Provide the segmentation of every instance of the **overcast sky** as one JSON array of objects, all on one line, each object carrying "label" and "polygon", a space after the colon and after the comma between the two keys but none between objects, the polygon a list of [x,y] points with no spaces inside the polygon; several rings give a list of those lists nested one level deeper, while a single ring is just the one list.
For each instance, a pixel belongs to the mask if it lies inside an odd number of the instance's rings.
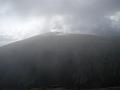
[{"label": "overcast sky", "polygon": [[114,35],[119,35],[120,29],[120,0],[0,0],[0,44],[2,45],[12,41],[20,40],[26,38],[39,34],[52,31],[52,32],[57,31],[65,33],[80,33],[95,34]]}]

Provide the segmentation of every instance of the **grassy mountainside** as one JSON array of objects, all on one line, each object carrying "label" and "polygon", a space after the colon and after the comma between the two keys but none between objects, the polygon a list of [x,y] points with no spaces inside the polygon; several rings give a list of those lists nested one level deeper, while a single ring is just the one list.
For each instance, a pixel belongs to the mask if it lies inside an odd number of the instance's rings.
[{"label": "grassy mountainside", "polygon": [[26,88],[53,87],[53,86],[69,88],[95,88],[104,87],[119,86],[120,84],[120,57],[119,52],[120,54],[119,42],[115,43],[113,39],[109,39],[97,36],[90,35],[74,34],[61,35],[53,34],[45,34],[38,36],[34,37],[21,41],[16,42],[12,44],[7,45],[0,48],[0,86],[1,88],[8,87],[13,88],[11,87],[20,88]]}]

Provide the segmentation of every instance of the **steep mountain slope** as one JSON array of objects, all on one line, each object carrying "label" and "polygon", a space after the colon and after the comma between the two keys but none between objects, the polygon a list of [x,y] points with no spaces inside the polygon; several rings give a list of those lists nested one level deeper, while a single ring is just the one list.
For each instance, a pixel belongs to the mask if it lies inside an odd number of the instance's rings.
[{"label": "steep mountain slope", "polygon": [[113,40],[100,37],[91,35],[73,34],[60,35],[56,34],[52,33],[54,34],[47,34],[41,35],[34,37],[21,41],[16,42],[2,47],[0,49],[0,86],[1,88],[8,87],[18,87],[16,88],[23,87],[29,88],[36,87],[41,87],[52,86],[50,87],[58,86],[62,86],[68,88],[74,87],[81,88],[105,87],[110,86],[116,86],[120,85],[120,59],[119,61],[120,57],[119,55],[120,51],[118,43],[113,43],[114,41]]}]

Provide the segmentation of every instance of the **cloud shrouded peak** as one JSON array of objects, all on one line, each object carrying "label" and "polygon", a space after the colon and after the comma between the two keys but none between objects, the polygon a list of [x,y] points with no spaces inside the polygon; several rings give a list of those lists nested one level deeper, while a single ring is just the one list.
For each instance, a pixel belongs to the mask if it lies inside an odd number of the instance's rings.
[{"label": "cloud shrouded peak", "polygon": [[56,31],[66,33],[82,33],[97,34],[111,32],[120,32],[120,6],[120,0],[0,0],[0,35],[3,36],[8,37],[8,36],[15,40],[23,39],[37,34],[48,32],[52,32]]}]

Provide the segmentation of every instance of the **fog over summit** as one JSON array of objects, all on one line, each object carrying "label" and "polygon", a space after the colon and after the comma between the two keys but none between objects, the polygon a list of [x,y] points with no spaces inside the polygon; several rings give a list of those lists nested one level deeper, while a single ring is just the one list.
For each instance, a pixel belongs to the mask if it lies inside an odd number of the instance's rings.
[{"label": "fog over summit", "polygon": [[4,40],[6,39],[1,40],[1,45],[3,41],[4,42],[13,41],[20,40],[33,36],[43,33],[57,31],[67,33],[72,33],[91,34],[106,35],[104,36],[111,35],[115,35],[119,36],[120,30],[120,1],[118,0],[89,0],[91,1],[85,0],[0,0],[0,36],[1,38],[5,37],[9,37],[11,39],[6,41]]},{"label": "fog over summit", "polygon": [[53,86],[55,85],[66,88],[70,88],[74,90],[82,88],[94,88],[107,87],[120,86],[120,40],[119,42],[120,34],[120,0],[0,0],[0,90],[8,90],[5,88],[15,88],[23,90],[28,90],[28,88],[45,87]]}]

